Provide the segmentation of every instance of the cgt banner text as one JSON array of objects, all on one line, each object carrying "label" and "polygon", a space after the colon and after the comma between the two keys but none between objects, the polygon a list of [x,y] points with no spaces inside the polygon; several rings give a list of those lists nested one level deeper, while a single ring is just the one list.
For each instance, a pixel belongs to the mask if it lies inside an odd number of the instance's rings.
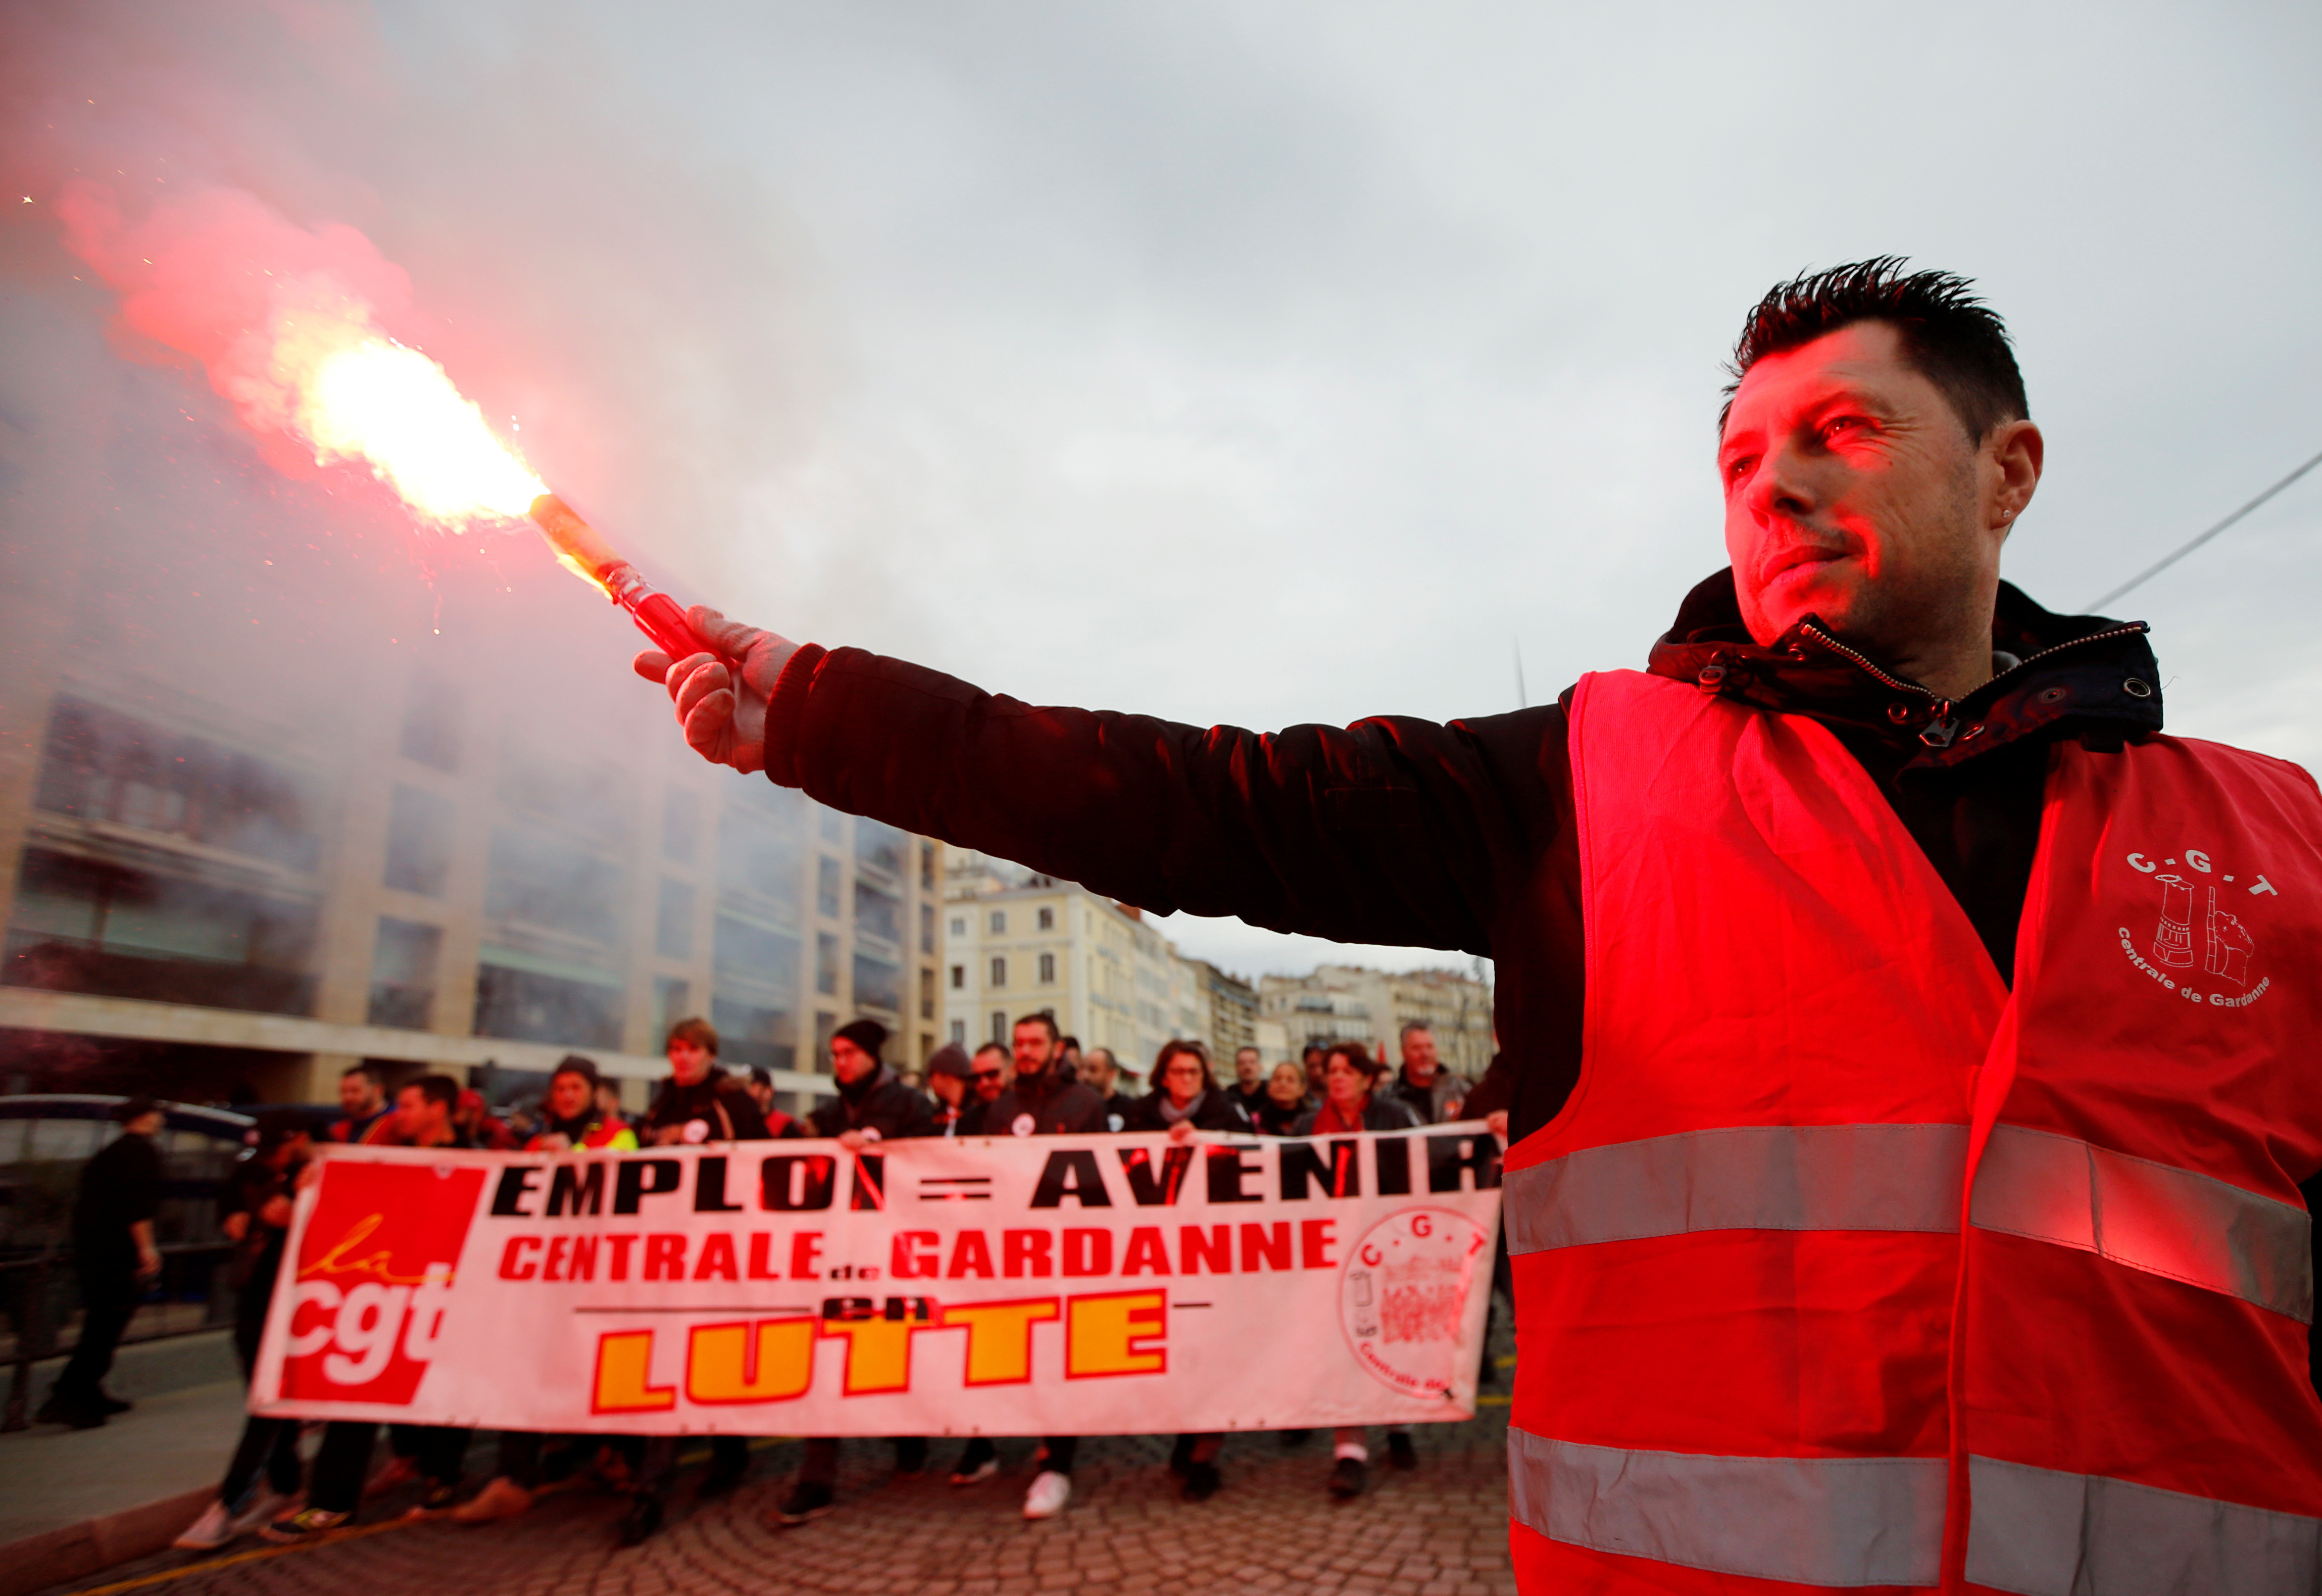
[{"label": "cgt banner text", "polygon": [[1031,1435],[1195,1431],[1455,1419],[1472,1414],[1498,1218],[1499,1148],[1483,1125],[1337,1138],[1220,1140],[1148,1135],[892,1141],[856,1155],[833,1142],[751,1143],[600,1156],[334,1148],[299,1199],[252,1389],[253,1409],[275,1416],[372,1418],[550,1431]]}]

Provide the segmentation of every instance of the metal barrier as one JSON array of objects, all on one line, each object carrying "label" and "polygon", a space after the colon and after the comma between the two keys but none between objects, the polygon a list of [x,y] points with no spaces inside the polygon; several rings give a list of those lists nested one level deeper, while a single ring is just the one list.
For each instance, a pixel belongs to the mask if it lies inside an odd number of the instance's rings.
[{"label": "metal barrier", "polygon": [[[0,1262],[0,1309],[14,1329],[14,1346],[6,1358],[13,1369],[0,1433],[19,1431],[29,1425],[33,1363],[71,1352],[75,1343],[59,1344],[58,1331],[72,1316],[78,1302],[60,1300],[76,1280],[70,1250],[59,1248],[33,1257]],[[221,1267],[235,1250],[232,1242],[161,1245],[162,1272],[149,1288],[121,1341],[124,1345],[205,1332],[233,1322],[234,1293],[222,1277]]]}]

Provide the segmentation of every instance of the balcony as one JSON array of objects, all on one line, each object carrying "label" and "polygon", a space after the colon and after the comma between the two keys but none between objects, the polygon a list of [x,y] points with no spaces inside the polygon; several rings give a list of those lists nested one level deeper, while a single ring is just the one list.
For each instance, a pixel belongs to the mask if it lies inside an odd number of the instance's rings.
[{"label": "balcony", "polygon": [[288,1016],[311,1016],[314,1011],[315,979],[302,972],[188,958],[163,958],[110,951],[71,938],[15,932],[9,936],[0,985]]}]

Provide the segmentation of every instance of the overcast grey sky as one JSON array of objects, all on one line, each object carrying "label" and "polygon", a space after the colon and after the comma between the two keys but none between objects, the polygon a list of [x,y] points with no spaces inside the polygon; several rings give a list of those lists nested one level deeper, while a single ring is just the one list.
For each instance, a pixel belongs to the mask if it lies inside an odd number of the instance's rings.
[{"label": "overcast grey sky", "polygon": [[[1892,251],[1976,277],[2014,329],[2050,465],[2007,573],[2052,608],[2079,607],[2322,447],[2322,12],[2310,5],[520,5],[446,0],[369,8],[228,4],[73,44],[71,71],[142,102],[133,123],[90,123],[110,150],[144,141],[309,221],[350,221],[409,269],[437,351],[495,412],[523,415],[534,461],[681,589],[797,636],[901,653],[1018,696],[1265,727],[1388,712],[1442,717],[1513,707],[1518,645],[1535,701],[1588,669],[1637,665],[1688,585],[1723,563],[1711,448],[1723,359],[1742,311],[1770,282],[1801,269]],[[2322,646],[2309,620],[2322,566],[2322,472],[2121,606],[2154,624],[2172,730],[2322,759]],[[1181,918],[1167,926],[1186,948],[1241,970],[1301,967],[1339,948]],[[575,625],[603,623],[575,588]]]}]

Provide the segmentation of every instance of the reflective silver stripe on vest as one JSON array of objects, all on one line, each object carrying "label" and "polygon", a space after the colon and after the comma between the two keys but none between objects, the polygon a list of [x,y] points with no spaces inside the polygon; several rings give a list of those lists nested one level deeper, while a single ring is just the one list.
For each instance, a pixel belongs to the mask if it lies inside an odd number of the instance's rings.
[{"label": "reflective silver stripe on vest", "polygon": [[2241,1596],[2310,1596],[2322,1587],[2322,1519],[2251,1507],[2100,1476],[2080,1475],[1972,1455],[1969,1463],[1973,1511],[1965,1572],[1968,1581],[2028,1596],[2172,1596],[2194,1591]]},{"label": "reflective silver stripe on vest", "polygon": [[1513,1253],[1717,1230],[1860,1230],[1957,1232],[1969,1129],[1963,1125],[1865,1124],[1810,1126],[1754,1126],[1698,1131],[1595,1147],[1504,1173],[1510,1247]]},{"label": "reflective silver stripe on vest", "polygon": [[[1505,1173],[1507,1226],[1512,1253],[1720,1230],[1956,1232],[1968,1131],[1962,1125],[1870,1125],[1727,1127],[1603,1145]],[[2309,1324],[2314,1314],[2309,1217],[2305,1210],[2203,1174],[2096,1147],[2078,1139],[2004,1124],[1995,1126],[1979,1167],[1971,1218],[1978,1227],[2095,1253],[2116,1263],[2229,1294]]]},{"label": "reflective silver stripe on vest", "polygon": [[1826,1587],[1933,1585],[1940,1574],[1947,1469],[1943,1459],[1739,1457],[1620,1449],[1551,1440],[1510,1428],[1511,1511],[1516,1521],[1554,1541],[1705,1570]]},{"label": "reflective silver stripe on vest", "polygon": [[2112,1262],[2239,1298],[2304,1323],[2313,1320],[2313,1288],[2309,1214],[2301,1207],[2275,1200],[2205,1175],[2094,1146],[2074,1138],[2002,1124],[1995,1127],[1979,1165],[1970,1218],[1978,1227],[2017,1235],[2100,1254]]}]

